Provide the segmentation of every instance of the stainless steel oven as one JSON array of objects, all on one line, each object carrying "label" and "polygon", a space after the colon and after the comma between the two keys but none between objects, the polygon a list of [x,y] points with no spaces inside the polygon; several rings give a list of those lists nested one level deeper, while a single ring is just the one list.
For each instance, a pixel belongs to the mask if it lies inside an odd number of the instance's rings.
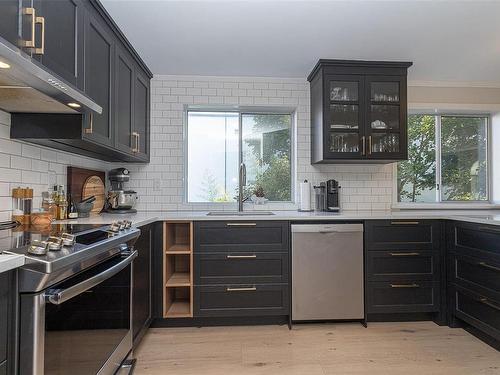
[{"label": "stainless steel oven", "polygon": [[[133,229],[112,236],[105,230],[92,231],[77,237],[73,248],[67,250],[80,260],[68,263],[61,253],[66,249],[62,249],[53,256],[59,256],[58,261],[67,265],[58,269],[56,261],[44,265],[46,273],[36,271],[42,262],[28,264],[28,268],[20,273],[20,330],[19,375],[114,375],[132,349],[131,313],[132,309],[132,272],[133,262],[138,253],[131,248],[141,231]],[[46,261],[50,260],[50,252]]]}]

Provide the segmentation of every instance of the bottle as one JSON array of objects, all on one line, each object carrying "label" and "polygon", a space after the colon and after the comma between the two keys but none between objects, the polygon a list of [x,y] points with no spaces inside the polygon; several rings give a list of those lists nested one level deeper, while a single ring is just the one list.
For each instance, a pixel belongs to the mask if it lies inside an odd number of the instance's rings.
[{"label": "bottle", "polygon": [[67,218],[67,205],[66,196],[64,192],[64,188],[63,186],[59,186],[57,194],[57,204],[58,210],[57,219],[59,220],[63,220]]},{"label": "bottle", "polygon": [[74,219],[78,218],[78,214],[76,208],[76,207],[72,199],[71,194],[68,194],[67,203],[68,201],[67,215],[68,219]]},{"label": "bottle", "polygon": [[43,210],[49,212],[52,216],[53,220],[57,218],[57,205],[54,200],[50,192],[46,191],[47,192],[42,192],[42,206]]}]

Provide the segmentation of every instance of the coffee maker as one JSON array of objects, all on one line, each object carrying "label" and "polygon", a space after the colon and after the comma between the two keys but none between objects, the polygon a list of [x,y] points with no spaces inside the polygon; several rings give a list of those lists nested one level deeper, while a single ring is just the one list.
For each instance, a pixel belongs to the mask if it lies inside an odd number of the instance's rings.
[{"label": "coffee maker", "polygon": [[338,212],[340,211],[340,187],[338,181],[332,179],[325,182],[321,182],[319,186],[314,186],[316,197],[315,196],[316,208],[317,211]]},{"label": "coffee maker", "polygon": [[112,187],[108,192],[106,203],[106,212],[111,213],[133,213],[138,212],[134,209],[137,199],[137,192],[130,190],[124,190],[124,182],[129,181],[130,173],[128,169],[124,168],[116,168],[108,172],[108,178]]}]

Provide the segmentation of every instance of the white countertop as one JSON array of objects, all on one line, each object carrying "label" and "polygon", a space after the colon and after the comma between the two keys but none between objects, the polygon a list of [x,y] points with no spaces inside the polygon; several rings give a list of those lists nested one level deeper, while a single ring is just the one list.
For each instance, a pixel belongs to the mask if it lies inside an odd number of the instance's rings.
[{"label": "white countertop", "polygon": [[500,225],[500,210],[408,210],[404,211],[344,211],[340,213],[316,212],[281,211],[273,211],[275,215],[218,216],[207,216],[207,211],[165,211],[139,212],[135,214],[105,214],[92,216],[88,218],[81,218],[74,220],[58,221],[62,223],[87,224],[109,224],[114,221],[126,219],[131,220],[134,226],[139,226],[162,220],[208,221],[223,220],[282,220],[299,221],[322,220],[334,221],[357,220],[371,220],[386,219],[390,220],[401,219],[445,219],[463,221],[485,224]]},{"label": "white countertop", "polygon": [[22,255],[14,255],[0,253],[0,273],[2,273],[21,266],[24,265],[25,261],[25,257]]}]

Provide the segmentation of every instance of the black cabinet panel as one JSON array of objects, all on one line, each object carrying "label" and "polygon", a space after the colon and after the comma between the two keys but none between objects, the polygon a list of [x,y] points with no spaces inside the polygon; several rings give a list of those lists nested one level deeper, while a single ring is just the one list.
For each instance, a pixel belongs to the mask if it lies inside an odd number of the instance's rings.
[{"label": "black cabinet panel", "polygon": [[125,152],[132,152],[133,112],[133,100],[134,70],[134,66],[127,53],[120,48],[117,48],[115,62],[115,90],[116,94],[115,111],[116,128],[115,141],[115,147]]},{"label": "black cabinet panel", "polygon": [[43,65],[56,74],[79,89],[83,89],[84,83],[84,18],[85,10],[80,0],[35,0],[34,5],[37,12],[37,16],[43,16],[45,23],[44,54],[34,55]]},{"label": "black cabinet panel", "polygon": [[239,316],[288,315],[288,285],[273,284],[257,285],[244,285],[239,284],[235,285],[199,286],[194,286],[194,315],[197,317],[220,317]]},{"label": "black cabinet panel", "polygon": [[7,360],[8,343],[9,341],[8,329],[10,313],[9,314],[10,296],[10,278],[8,272],[3,272],[5,273],[0,273],[0,337],[0,363]]},{"label": "black cabinet panel", "polygon": [[219,221],[215,222],[195,222],[195,241],[194,252],[258,252],[263,251],[288,252],[289,232],[287,222],[275,221],[267,221],[247,222],[243,221],[233,222],[225,222]]},{"label": "black cabinet panel", "polygon": [[328,60],[321,59],[309,76],[311,96],[311,164],[321,163],[350,162],[356,163],[387,162],[407,159],[407,69],[413,63],[399,62]]},{"label": "black cabinet panel", "polygon": [[234,254],[230,253],[217,253],[215,254],[199,254],[195,257],[194,274],[196,285],[211,284],[234,284],[239,283],[243,284],[254,283],[288,283],[288,253],[260,253],[246,254],[238,253]]},{"label": "black cabinet panel", "polygon": [[4,363],[0,363],[0,375],[7,375],[7,361],[2,362]]},{"label": "black cabinet panel", "polygon": [[136,140],[135,138],[134,152],[137,157],[142,159],[145,161],[149,161],[150,149],[150,128],[149,124],[150,120],[149,118],[150,114],[150,86],[149,79],[137,69],[136,70],[134,85],[134,99],[133,103],[134,115],[134,129]]},{"label": "black cabinet panel", "polygon": [[132,327],[133,331],[134,347],[138,345],[140,338],[145,329],[149,326],[152,316],[152,244],[153,238],[152,225],[140,227],[141,233],[133,248],[138,251],[138,257],[134,260],[133,267],[133,310]]},{"label": "black cabinet panel", "polygon": [[16,46],[19,46],[19,18],[20,20],[19,6],[20,0],[2,0],[0,3],[0,37],[1,37]]},{"label": "black cabinet panel", "polygon": [[500,258],[500,227],[496,226],[481,225],[469,223],[454,223],[452,231],[452,237],[448,240],[450,241],[449,245],[453,251],[472,256],[485,256],[491,258]]},{"label": "black cabinet panel", "polygon": [[367,221],[365,224],[365,230],[366,246],[367,250],[438,250],[440,245],[440,239],[439,235],[440,229],[440,225],[439,221],[427,220],[378,220],[374,221]]},{"label": "black cabinet panel", "polygon": [[454,314],[459,318],[479,329],[498,340],[500,340],[500,302],[498,301],[492,300],[461,287],[456,286],[453,291],[455,299]]},{"label": "black cabinet panel", "polygon": [[368,313],[405,313],[428,312],[434,312],[439,311],[440,291],[438,282],[424,281],[396,281],[394,282],[371,282],[367,283],[367,306],[366,308]]},{"label": "black cabinet panel", "polygon": [[367,279],[370,281],[384,281],[388,279],[393,280],[439,280],[439,255],[432,251],[394,251],[390,252],[372,251],[366,254],[368,267],[367,272]]},{"label": "black cabinet panel", "polygon": [[95,17],[91,13],[87,13],[85,25],[85,92],[97,103],[103,108],[102,114],[95,114],[89,116],[88,123],[85,133],[85,137],[102,144],[112,146],[113,142],[113,118],[111,109],[113,81],[112,73],[114,57],[114,42],[107,28]]}]

